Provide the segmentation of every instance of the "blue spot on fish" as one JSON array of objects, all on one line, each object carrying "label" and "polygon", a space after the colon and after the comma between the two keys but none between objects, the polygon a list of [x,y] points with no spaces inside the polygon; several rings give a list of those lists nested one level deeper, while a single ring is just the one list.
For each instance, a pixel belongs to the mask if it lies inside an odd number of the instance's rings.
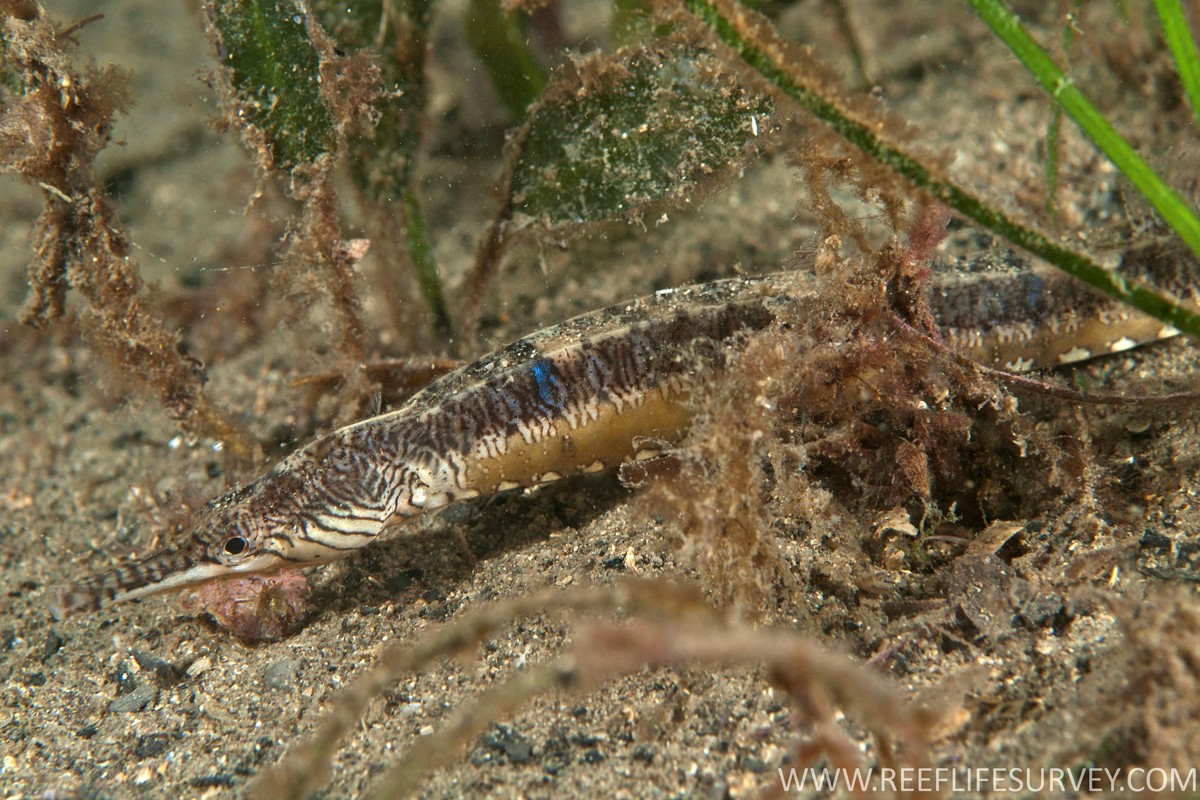
[{"label": "blue spot on fish", "polygon": [[1025,301],[1029,310],[1033,312],[1039,311],[1043,297],[1044,282],[1040,276],[1031,272],[1025,279],[1025,290],[1026,292]]},{"label": "blue spot on fish", "polygon": [[553,408],[558,408],[560,404],[558,397],[559,380],[555,373],[553,363],[546,359],[538,359],[533,362],[531,369],[536,382],[539,397],[546,406]]}]

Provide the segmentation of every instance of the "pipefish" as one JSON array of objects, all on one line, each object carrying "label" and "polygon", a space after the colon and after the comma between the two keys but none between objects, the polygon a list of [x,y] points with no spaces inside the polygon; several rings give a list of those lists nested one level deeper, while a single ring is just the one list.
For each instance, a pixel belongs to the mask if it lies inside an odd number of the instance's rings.
[{"label": "pipefish", "polygon": [[[372,542],[390,525],[460,500],[544,483],[659,455],[664,446],[680,441],[695,413],[689,399],[719,377],[753,335],[831,310],[813,277],[796,271],[677,288],[583,315],[529,335],[437,379],[395,410],[325,434],[282,460],[262,476],[209,501],[189,535],[153,553],[57,589],[51,605],[55,617],[218,579],[334,561]],[[978,287],[968,281],[957,288],[933,291],[932,304],[946,324],[946,342],[981,361],[1017,370],[1048,366],[1115,351],[1176,333],[1163,325],[1068,284],[1016,272],[1003,277]]]}]

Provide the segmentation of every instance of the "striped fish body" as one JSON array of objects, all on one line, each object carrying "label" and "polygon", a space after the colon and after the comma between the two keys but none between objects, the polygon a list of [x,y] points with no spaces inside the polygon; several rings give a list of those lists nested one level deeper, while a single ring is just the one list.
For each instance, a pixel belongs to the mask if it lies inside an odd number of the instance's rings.
[{"label": "striped fish body", "polygon": [[[379,471],[372,500],[392,514],[418,513],[463,498],[547,482],[567,475],[598,471],[653,451],[653,442],[676,442],[690,422],[689,395],[723,366],[747,335],[765,329],[794,313],[810,299],[809,282],[799,275],[781,274],[668,291],[576,318],[520,340],[433,383],[398,410],[336,432],[331,439]],[[356,475],[344,489],[348,496],[365,482]]]},{"label": "striped fish body", "polygon": [[662,446],[678,441],[692,418],[691,396],[723,369],[749,336],[811,310],[815,296],[810,278],[798,273],[782,273],[670,290],[579,317],[528,336],[436,380],[395,411],[331,432],[286,458],[264,476],[211,502],[190,536],[180,544],[61,589],[53,609],[59,615],[224,577],[322,563],[369,543],[395,519],[438,508],[456,500],[549,482],[570,475],[598,471],[656,453]]},{"label": "striped fish body", "polygon": [[[1029,260],[1013,252],[985,258],[975,257],[934,265],[944,273],[932,289],[931,308],[950,348],[982,364],[1014,372],[1052,368],[1120,352],[1177,335],[1179,330],[1123,305],[1052,269],[1033,266]],[[1159,242],[1129,249],[1114,270],[1116,276],[1146,283],[1170,294],[1193,311],[1200,309],[1200,266],[1193,257]]]}]

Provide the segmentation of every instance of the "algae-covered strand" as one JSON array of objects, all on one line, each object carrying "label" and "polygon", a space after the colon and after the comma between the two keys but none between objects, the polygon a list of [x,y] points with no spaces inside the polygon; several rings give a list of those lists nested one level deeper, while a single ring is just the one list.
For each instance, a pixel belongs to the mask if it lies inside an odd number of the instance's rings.
[{"label": "algae-covered strand", "polygon": [[293,0],[211,0],[208,4],[208,15],[217,38],[220,59],[237,100],[239,121],[257,131],[269,153],[271,166],[285,168],[312,163],[323,153],[333,150],[336,139],[334,117],[321,96],[320,56],[310,34],[304,5]]},{"label": "algae-covered strand", "polygon": [[[402,0],[385,3],[381,0],[316,0],[312,5],[313,14],[331,36],[339,50],[352,55],[366,50],[378,59],[380,90],[370,104],[376,115],[359,119],[349,127],[346,143],[350,173],[361,195],[399,230],[403,230],[408,255],[433,322],[434,332],[441,337],[450,336],[452,325],[420,204],[414,168],[420,147],[425,99],[425,71],[432,0]],[[385,264],[403,262],[403,252],[387,253],[394,244],[386,230],[372,236]]]},{"label": "algae-covered strand", "polygon": [[513,179],[514,209],[552,225],[589,222],[633,214],[656,202],[688,200],[707,175],[724,172],[739,162],[743,147],[754,138],[774,108],[769,98],[742,90],[711,51],[688,41],[670,41],[606,62],[595,60],[577,65],[578,74],[557,82],[531,112]]},{"label": "algae-covered strand", "polygon": [[431,16],[431,0],[406,0],[385,3],[380,0],[317,0],[311,4],[312,12],[341,51],[350,54],[366,51],[377,57],[381,91],[371,104],[378,116],[351,127],[347,143],[351,174],[359,188],[374,203],[389,203],[402,195],[409,183],[421,139],[421,118],[425,102],[425,65]]}]

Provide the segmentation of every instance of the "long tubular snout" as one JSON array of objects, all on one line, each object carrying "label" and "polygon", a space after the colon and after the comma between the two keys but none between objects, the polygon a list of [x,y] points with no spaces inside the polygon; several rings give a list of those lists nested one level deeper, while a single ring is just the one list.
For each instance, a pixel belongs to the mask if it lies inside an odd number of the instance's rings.
[{"label": "long tubular snout", "polygon": [[168,548],[58,588],[52,600],[50,610],[56,620],[72,613],[98,610],[116,603],[197,583],[227,573],[228,569],[215,564],[198,562],[194,556],[178,548]]}]

